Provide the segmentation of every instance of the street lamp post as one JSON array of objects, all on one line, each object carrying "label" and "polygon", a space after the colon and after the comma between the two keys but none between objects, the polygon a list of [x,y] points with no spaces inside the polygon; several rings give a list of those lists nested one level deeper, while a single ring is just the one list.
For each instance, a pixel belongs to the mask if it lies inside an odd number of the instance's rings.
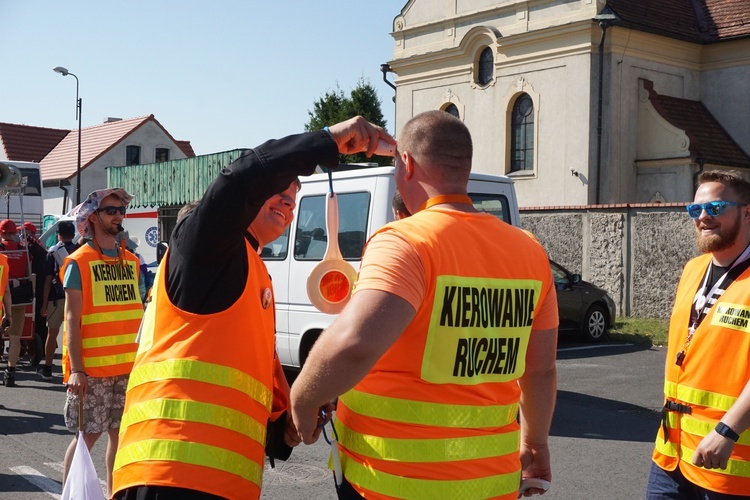
[{"label": "street lamp post", "polygon": [[82,98],[79,97],[79,81],[77,76],[66,69],[66,68],[58,66],[52,69],[57,73],[61,74],[63,76],[72,75],[76,80],[76,100],[77,104],[76,111],[76,116],[78,123],[78,138],[77,159],[76,182],[76,205],[80,204],[81,190],[81,122],[82,102]]}]

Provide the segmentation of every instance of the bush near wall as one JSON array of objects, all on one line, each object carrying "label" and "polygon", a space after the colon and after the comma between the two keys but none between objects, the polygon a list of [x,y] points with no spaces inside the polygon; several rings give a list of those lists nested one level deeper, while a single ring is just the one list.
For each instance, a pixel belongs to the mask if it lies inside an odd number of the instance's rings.
[{"label": "bush near wall", "polygon": [[521,208],[521,221],[524,228],[532,232],[547,250],[549,257],[574,273],[580,273],[584,279],[606,289],[613,297],[618,308],[618,314],[623,316],[668,318],[673,304],[675,290],[685,263],[699,254],[694,243],[694,225],[685,212],[685,204],[614,204],[589,206]]}]

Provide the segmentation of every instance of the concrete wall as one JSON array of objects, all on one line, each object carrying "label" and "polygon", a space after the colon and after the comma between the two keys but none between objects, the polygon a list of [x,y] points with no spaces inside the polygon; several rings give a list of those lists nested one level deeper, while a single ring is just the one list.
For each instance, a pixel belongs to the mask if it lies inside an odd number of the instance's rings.
[{"label": "concrete wall", "polygon": [[535,209],[521,210],[522,225],[536,236],[548,252],[549,257],[572,272],[581,274],[583,279],[603,288],[612,295],[617,305],[618,315],[669,318],[676,288],[684,265],[689,259],[699,254],[694,243],[694,227],[682,204],[648,204],[622,205],[605,207],[579,207],[555,210]]}]

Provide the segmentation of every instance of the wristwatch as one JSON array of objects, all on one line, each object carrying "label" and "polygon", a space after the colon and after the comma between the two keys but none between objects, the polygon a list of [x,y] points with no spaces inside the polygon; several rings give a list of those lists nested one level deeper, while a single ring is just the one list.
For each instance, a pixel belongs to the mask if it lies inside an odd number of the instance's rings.
[{"label": "wristwatch", "polygon": [[720,422],[715,426],[715,431],[722,436],[726,437],[736,442],[737,442],[740,436],[733,430],[728,426],[722,422]]}]

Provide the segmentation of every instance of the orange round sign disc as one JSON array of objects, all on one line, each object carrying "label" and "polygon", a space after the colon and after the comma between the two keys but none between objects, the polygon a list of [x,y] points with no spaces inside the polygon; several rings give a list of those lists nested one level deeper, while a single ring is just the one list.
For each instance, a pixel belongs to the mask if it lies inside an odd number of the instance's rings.
[{"label": "orange round sign disc", "polygon": [[319,284],[319,289],[321,297],[327,301],[333,303],[337,303],[343,301],[349,296],[350,284],[348,277],[343,272],[333,269],[324,274],[321,278]]}]

